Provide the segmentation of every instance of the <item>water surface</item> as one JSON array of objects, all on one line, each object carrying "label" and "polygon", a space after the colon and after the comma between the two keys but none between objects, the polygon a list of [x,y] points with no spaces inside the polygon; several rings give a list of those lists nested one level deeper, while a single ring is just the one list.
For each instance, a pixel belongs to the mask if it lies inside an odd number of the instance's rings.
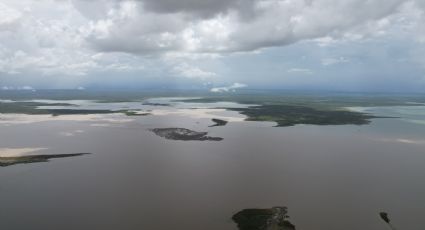
[{"label": "water surface", "polygon": [[[425,210],[425,151],[425,126],[406,121],[410,117],[374,119],[370,125],[319,126],[303,125],[276,128],[272,122],[230,122],[225,126],[208,128],[212,123],[209,118],[195,118],[181,114],[167,114],[138,117],[133,117],[130,122],[112,123],[108,126],[93,126],[93,121],[46,121],[22,124],[2,124],[0,130],[0,148],[39,148],[38,154],[53,153],[89,152],[93,154],[75,158],[54,159],[47,163],[20,165],[0,169],[0,217],[2,228],[10,230],[82,229],[125,230],[148,229],[152,230],[179,229],[231,230],[237,227],[230,219],[233,214],[245,208],[266,208],[274,206],[288,206],[291,219],[298,229],[309,230],[325,229],[329,230],[388,229],[377,214],[381,211],[388,212],[394,225],[403,230],[413,230],[425,225],[423,217]],[[153,134],[149,129],[162,127],[182,127],[198,131],[208,131],[209,135],[222,137],[224,141],[216,142],[179,141],[167,140]],[[391,115],[391,108],[384,108],[386,115]],[[238,116],[233,112],[227,112],[226,116]]]}]

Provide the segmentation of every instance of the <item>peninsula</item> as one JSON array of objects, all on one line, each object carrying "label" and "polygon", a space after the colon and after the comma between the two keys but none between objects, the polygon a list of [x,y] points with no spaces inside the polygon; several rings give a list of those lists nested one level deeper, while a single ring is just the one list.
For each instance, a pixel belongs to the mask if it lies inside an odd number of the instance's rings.
[{"label": "peninsula", "polygon": [[51,159],[56,158],[62,158],[79,156],[89,154],[91,153],[73,153],[71,154],[62,154],[42,155],[30,155],[22,156],[4,157],[0,157],[0,167],[5,167],[14,165],[19,164],[25,164],[32,163],[47,162]]}]

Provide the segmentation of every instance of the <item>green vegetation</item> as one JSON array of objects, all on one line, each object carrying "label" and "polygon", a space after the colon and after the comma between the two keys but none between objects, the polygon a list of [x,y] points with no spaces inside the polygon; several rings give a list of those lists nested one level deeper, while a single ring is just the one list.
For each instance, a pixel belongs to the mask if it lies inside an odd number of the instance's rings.
[{"label": "green vegetation", "polygon": [[68,104],[60,103],[52,104],[33,102],[24,102],[18,101],[16,102],[0,102],[0,113],[9,113],[30,114],[52,114],[46,110],[42,110],[36,108],[39,106],[68,106],[72,104]]},{"label": "green vegetation", "polygon": [[342,110],[320,110],[304,106],[282,105],[262,105],[245,108],[232,108],[231,110],[237,111],[249,117],[245,120],[254,121],[273,121],[277,123],[277,126],[292,126],[298,124],[327,125],[337,125],[352,124],[359,125],[368,124],[370,118],[374,118],[374,116],[362,113]]},{"label": "green vegetation", "polygon": [[348,124],[361,125],[370,123],[370,119],[377,117],[365,113],[350,111],[345,107],[390,106],[418,106],[425,101],[424,95],[399,95],[395,96],[391,95],[361,94],[328,94],[324,93],[316,94],[307,93],[303,94],[297,93],[288,93],[284,94],[274,93],[256,93],[254,94],[236,94],[232,95],[228,94],[210,96],[202,98],[185,100],[187,102],[208,103],[224,101],[236,102],[241,104],[254,105],[246,108],[231,108],[230,110],[237,111],[247,116],[249,121],[272,121],[277,123],[277,126],[291,126],[299,124],[326,125],[344,125]]},{"label": "green vegetation", "polygon": [[295,230],[295,226],[288,220],[289,216],[287,216],[287,207],[274,207],[269,209],[245,209],[233,215],[232,219],[237,225],[239,230]]},{"label": "green vegetation", "polygon": [[0,102],[0,113],[6,113],[29,114],[50,114],[55,116],[69,114],[101,114],[112,113],[115,111],[107,110],[97,110],[63,109],[41,109],[37,107],[44,106],[72,106],[72,104],[60,103],[50,103],[28,102],[18,101],[16,102]]},{"label": "green vegetation", "polygon": [[214,124],[209,126],[209,127],[224,126],[229,122],[224,120],[213,118],[212,119],[211,118],[212,122],[216,123]]},{"label": "green vegetation", "polygon": [[[100,103],[138,101],[142,101],[148,98],[159,97],[203,97],[196,99],[190,99],[181,101],[204,103],[229,101],[253,106],[246,108],[231,108],[230,110],[237,111],[248,116],[247,120],[258,121],[272,121],[277,122],[277,126],[290,126],[298,124],[333,125],[353,124],[357,125],[368,124],[373,116],[368,114],[346,110],[346,107],[383,106],[412,106],[425,105],[425,96],[417,94],[408,95],[392,94],[366,94],[344,93],[321,93],[278,91],[258,91],[216,94],[193,91],[182,92],[162,91],[89,91],[67,90],[42,90],[34,92],[20,91],[0,91],[0,98],[4,99],[15,100],[15,102],[0,102],[0,113],[43,114],[59,115],[72,114],[95,114],[122,113],[128,116],[144,116],[150,113],[140,113],[133,110],[114,110],[104,109],[100,110],[66,109],[52,109],[38,108],[42,106],[68,106],[72,104],[60,103],[54,104],[22,101],[33,99],[74,100],[93,100]],[[155,103],[151,104],[144,102],[148,105],[165,106],[169,104]],[[226,125],[222,122],[216,122],[215,126]]]},{"label": "green vegetation", "polygon": [[162,138],[173,140],[190,141],[194,140],[199,141],[220,141],[224,139],[220,137],[213,137],[207,136],[208,132],[199,132],[183,128],[155,128],[150,130],[150,131],[154,132],[157,136],[164,137]]},{"label": "green vegetation", "polygon": [[44,103],[34,102],[18,101],[16,102],[0,102],[0,113],[26,114],[30,114],[39,115],[46,114],[55,116],[64,115],[75,115],[98,114],[105,114],[118,113],[122,113],[128,116],[145,116],[150,114],[148,113],[139,113],[133,110],[121,110],[117,111],[113,110],[107,110],[101,109],[103,110],[91,109],[93,110],[85,109],[50,109],[38,108],[41,106],[73,106],[73,104],[61,103]]},{"label": "green vegetation", "polygon": [[158,103],[144,102],[143,105],[156,106],[171,106],[171,104],[165,103]]},{"label": "green vegetation", "polygon": [[0,157],[0,167],[5,167],[14,165],[19,164],[24,164],[42,162],[48,162],[49,160],[50,159],[55,158],[59,158],[72,157],[84,155],[88,154],[90,153],[74,153],[70,154],[64,154],[44,155],[30,155],[26,156],[6,157]]}]

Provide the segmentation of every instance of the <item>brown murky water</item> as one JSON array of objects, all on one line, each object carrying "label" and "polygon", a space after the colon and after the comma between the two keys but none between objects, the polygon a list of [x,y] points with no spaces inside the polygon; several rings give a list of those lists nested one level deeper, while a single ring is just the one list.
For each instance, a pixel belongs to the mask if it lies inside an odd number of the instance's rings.
[{"label": "brown murky water", "polygon": [[[225,230],[237,229],[230,219],[235,212],[245,208],[280,206],[288,206],[292,222],[301,230],[353,230],[366,229],[383,230],[388,228],[378,217],[379,210],[388,212],[393,223],[400,230],[415,230],[425,226],[423,215],[425,211],[425,145],[417,139],[424,139],[425,127],[390,119],[377,119],[369,126],[299,126],[273,129],[272,123],[246,122],[230,122],[227,126],[208,128],[211,123],[208,119],[193,119],[180,115],[136,117],[136,121],[107,127],[90,126],[90,122],[58,121],[18,125],[0,126],[0,147],[48,147],[41,153],[55,153],[90,152],[94,154],[74,158],[54,159],[50,162],[0,168],[0,229],[11,230],[29,229],[34,230],[91,230],[95,229],[110,230],[146,230],[182,229]],[[174,141],[160,138],[147,129],[158,127],[182,127],[200,131],[210,131],[209,135],[223,137],[221,142]],[[71,135],[60,135],[74,130],[84,130]]]}]

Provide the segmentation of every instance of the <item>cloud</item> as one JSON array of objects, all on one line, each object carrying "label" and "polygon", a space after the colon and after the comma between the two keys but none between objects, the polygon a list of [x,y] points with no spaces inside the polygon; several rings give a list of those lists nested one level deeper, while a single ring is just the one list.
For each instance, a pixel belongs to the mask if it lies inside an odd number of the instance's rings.
[{"label": "cloud", "polygon": [[5,30],[13,29],[16,25],[16,24],[21,17],[22,15],[20,12],[14,9],[9,7],[6,5],[2,3],[0,3],[0,16],[1,14],[0,21],[0,31]]},{"label": "cloud", "polygon": [[376,21],[396,13],[405,1],[401,0],[354,0],[340,1],[320,0],[312,1],[308,0],[292,1],[273,0],[261,1],[221,0],[217,1],[209,0],[204,1],[186,0],[181,1],[159,0],[143,0],[141,1],[116,1],[115,8],[109,9],[104,19],[94,20],[86,30],[86,39],[96,49],[106,52],[126,52],[144,55],[154,55],[159,53],[170,52],[223,53],[233,52],[252,51],[268,47],[283,46],[304,40],[326,37],[336,37],[362,26],[368,26],[371,22]]},{"label": "cloud", "polygon": [[[36,88],[67,88],[112,86],[123,87],[139,85],[162,86],[168,84],[172,87],[178,85],[199,84],[199,79],[207,79],[216,85],[228,82],[244,82],[250,85],[278,87],[307,85],[312,88],[320,84],[324,87],[344,86],[362,88],[376,85],[405,86],[409,85],[422,89],[423,85],[418,84],[417,76],[424,77],[425,5],[422,0],[297,0],[178,0],[45,0],[41,1],[23,0],[2,0],[0,4],[0,84],[9,86],[30,85]],[[301,78],[283,78],[282,73],[289,75],[311,74],[312,70],[317,78],[305,80]],[[169,81],[174,76],[180,76],[179,81]],[[320,64],[335,68],[317,68]],[[336,67],[344,68],[344,79],[340,78],[342,69]],[[404,62],[393,63],[396,59]]]},{"label": "cloud", "polygon": [[215,76],[217,75],[216,73],[203,70],[197,67],[191,66],[186,63],[182,63],[174,67],[173,70],[177,75],[188,78],[195,79],[200,79],[204,80]]},{"label": "cloud", "polygon": [[2,85],[1,90],[26,90],[35,91],[35,89],[33,87],[29,86],[16,86],[18,87],[10,86],[3,86]]},{"label": "cloud", "polygon": [[233,83],[232,85],[223,87],[219,87],[211,88],[210,91],[212,92],[216,92],[220,93],[224,92],[235,91],[237,89],[247,87],[247,85],[242,83]]},{"label": "cloud", "polygon": [[252,6],[254,1],[252,0],[201,0],[203,1],[195,0],[181,0],[177,1],[171,0],[141,0],[145,9],[147,10],[159,13],[175,13],[184,12],[184,13],[200,17],[207,18],[215,16],[219,14],[227,13],[229,10],[244,7],[244,8]]},{"label": "cloud", "polygon": [[292,68],[286,71],[289,73],[302,74],[311,74],[313,73],[312,70],[305,68]]},{"label": "cloud", "polygon": [[343,57],[338,57],[340,58],[325,58],[321,60],[322,65],[327,66],[334,65],[340,63],[345,63],[349,62],[349,60]]},{"label": "cloud", "polygon": [[[82,16],[81,12],[67,1],[57,1],[47,0],[34,2],[26,0],[20,1],[5,0],[0,6],[0,75],[16,75],[25,76],[29,75],[58,76],[86,76],[93,72],[114,71],[118,72],[140,70],[143,66],[138,62],[138,58],[128,54],[102,54],[92,49],[87,42],[87,30],[90,26],[91,21]],[[51,11],[52,7],[56,10]],[[101,2],[97,0],[93,2]]]}]

